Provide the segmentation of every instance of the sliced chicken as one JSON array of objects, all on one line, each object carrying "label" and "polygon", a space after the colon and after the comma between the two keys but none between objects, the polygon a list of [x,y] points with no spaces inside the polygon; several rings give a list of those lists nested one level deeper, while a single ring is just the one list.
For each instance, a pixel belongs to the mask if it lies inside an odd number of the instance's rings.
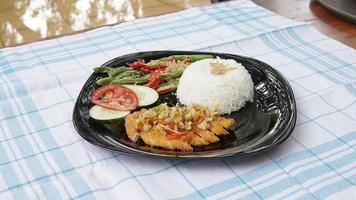
[{"label": "sliced chicken", "polygon": [[199,129],[196,133],[205,141],[209,143],[213,143],[219,141],[219,139],[214,133],[207,130],[203,130]]},{"label": "sliced chicken", "polygon": [[202,146],[207,145],[210,143],[206,141],[201,137],[201,136],[196,133],[194,133],[190,141],[189,142],[191,145],[196,146]]},{"label": "sliced chicken", "polygon": [[177,150],[175,149],[186,151],[192,151],[193,149],[191,145],[186,141],[184,141],[180,139],[169,139],[157,130],[153,130],[151,131],[143,132],[142,131],[140,135],[143,141],[147,144],[151,146],[156,146],[161,147],[172,150]]},{"label": "sliced chicken", "polygon": [[[217,142],[220,140],[218,136],[225,135],[229,133],[226,129],[230,128],[235,123],[234,119],[225,118],[213,113],[207,109],[196,106],[190,110],[188,107],[170,107],[161,105],[160,107],[151,108],[152,110],[143,109],[140,111],[135,112],[129,115],[125,119],[125,126],[127,135],[131,141],[136,142],[141,138],[145,144],[152,146],[166,148],[164,149],[187,151],[193,151],[193,146],[202,146]],[[198,110],[199,124],[194,119],[189,112],[194,109]],[[166,113],[164,117],[162,119],[162,113]]]},{"label": "sliced chicken", "polygon": [[129,115],[125,118],[125,126],[127,135],[131,141],[136,142],[137,142],[140,137],[140,134],[138,132],[136,123],[139,117],[140,113],[141,112],[135,112]]}]

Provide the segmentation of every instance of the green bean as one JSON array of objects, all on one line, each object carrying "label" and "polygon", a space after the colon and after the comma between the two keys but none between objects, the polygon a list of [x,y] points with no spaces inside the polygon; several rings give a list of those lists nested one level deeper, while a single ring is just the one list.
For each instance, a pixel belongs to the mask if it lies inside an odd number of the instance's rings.
[{"label": "green bean", "polygon": [[177,89],[179,81],[178,79],[172,79],[167,82],[160,84],[158,86],[156,90],[158,93],[162,94],[174,91]]},{"label": "green bean", "polygon": [[111,82],[111,83],[124,84],[137,84],[139,85],[144,84],[148,82],[148,79],[146,78],[136,78],[134,79],[120,79],[116,80],[116,79]]},{"label": "green bean", "polygon": [[114,77],[130,69],[124,66],[119,67],[115,68],[103,66],[101,67],[94,68],[94,72],[97,73],[106,73],[108,76],[113,77]]},{"label": "green bean", "polygon": [[178,85],[179,81],[179,79],[172,79],[170,80],[169,80],[159,84],[158,87],[171,86],[172,88],[172,85],[175,89]]},{"label": "green bean", "polygon": [[183,60],[187,58],[188,58],[190,62],[194,62],[200,60],[208,58],[213,58],[213,56],[212,55],[202,54],[198,54],[196,55],[174,55],[167,57],[169,58],[173,58],[177,60]]},{"label": "green bean", "polygon": [[178,78],[183,74],[184,70],[185,69],[177,69],[177,70],[170,72],[160,74],[160,78],[167,80],[172,79]]},{"label": "green bean", "polygon": [[172,90],[177,89],[179,83],[179,79],[173,79],[168,82],[171,87]]},{"label": "green bean", "polygon": [[97,73],[107,73],[113,69],[114,68],[109,67],[101,66],[103,67],[98,67],[94,68],[94,72]]},{"label": "green bean", "polygon": [[104,85],[111,83],[114,79],[115,78],[109,77],[103,77],[105,78],[98,79],[96,82],[96,84],[101,86]]},{"label": "green bean", "polygon": [[146,65],[148,66],[152,66],[159,65],[166,66],[168,61],[166,60],[158,59],[160,60],[153,60],[149,61]]},{"label": "green bean", "polygon": [[172,90],[176,90],[178,86],[178,84],[172,84],[170,85]]},{"label": "green bean", "polygon": [[125,77],[140,76],[141,76],[145,73],[140,72],[136,70],[127,70],[129,71],[125,71],[116,76],[115,75],[115,80],[124,78]]},{"label": "green bean", "polygon": [[127,67],[120,67],[116,68],[112,68],[112,70],[108,72],[108,75],[111,77],[115,77],[120,74],[124,72],[129,70],[129,68]]}]

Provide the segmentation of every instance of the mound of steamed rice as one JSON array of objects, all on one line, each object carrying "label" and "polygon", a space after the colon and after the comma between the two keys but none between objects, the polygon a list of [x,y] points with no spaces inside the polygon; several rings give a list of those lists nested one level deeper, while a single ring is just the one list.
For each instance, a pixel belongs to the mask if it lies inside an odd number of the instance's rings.
[{"label": "mound of steamed rice", "polygon": [[[254,89],[252,80],[250,75],[242,65],[234,60],[230,59],[204,59],[193,63],[186,68],[182,76],[181,76],[177,90],[177,97],[182,104],[189,105],[195,103],[204,106],[216,106],[221,114],[237,111],[245,105],[247,101],[253,101],[253,97]],[[226,72],[218,74],[212,70],[213,63],[226,67]]]}]

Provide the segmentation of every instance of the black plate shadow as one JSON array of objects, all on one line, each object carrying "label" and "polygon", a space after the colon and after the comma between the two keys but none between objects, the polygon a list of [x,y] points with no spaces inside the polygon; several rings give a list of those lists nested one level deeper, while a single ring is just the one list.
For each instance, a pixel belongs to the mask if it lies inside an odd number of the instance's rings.
[{"label": "black plate shadow", "polygon": [[[283,76],[276,70],[267,64],[255,59],[236,55],[220,53],[204,52],[178,51],[152,51],[150,52],[143,52],[125,55],[113,59],[102,65],[113,67],[121,66],[134,61],[140,58],[147,61],[172,55],[183,54],[208,54],[225,59],[233,59],[244,65],[251,75],[254,83],[255,94],[253,102],[247,103],[245,107],[238,111],[225,116],[233,117],[237,122],[231,129],[229,135],[222,137],[220,142],[202,147],[195,147],[193,152],[186,152],[166,150],[145,145],[142,142],[134,143],[127,138],[124,127],[120,126],[109,129],[103,125],[93,120],[89,117],[89,110],[93,105],[89,100],[90,94],[95,90],[96,86],[95,81],[105,75],[101,74],[92,74],[84,85],[79,95],[74,108],[73,115],[73,122],[77,131],[84,139],[93,144],[114,151],[132,155],[138,155],[168,157],[201,158],[212,157],[242,156],[254,154],[269,149],[276,147],[289,137],[293,130],[296,122],[296,108],[295,99],[291,87]],[[169,105],[175,105],[178,101],[173,93],[165,95],[161,95],[157,104],[162,103],[166,103]]]}]

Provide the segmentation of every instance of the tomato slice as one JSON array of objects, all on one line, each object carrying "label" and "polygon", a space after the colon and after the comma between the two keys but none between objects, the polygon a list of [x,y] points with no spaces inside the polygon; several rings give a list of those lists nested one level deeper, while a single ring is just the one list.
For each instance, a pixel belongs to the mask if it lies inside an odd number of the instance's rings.
[{"label": "tomato slice", "polygon": [[123,111],[129,111],[133,110],[137,107],[138,103],[138,99],[135,93],[130,89],[126,87],[116,84],[110,84],[101,87],[95,90],[92,94],[90,98],[90,101],[95,104],[98,105],[111,109]]}]

